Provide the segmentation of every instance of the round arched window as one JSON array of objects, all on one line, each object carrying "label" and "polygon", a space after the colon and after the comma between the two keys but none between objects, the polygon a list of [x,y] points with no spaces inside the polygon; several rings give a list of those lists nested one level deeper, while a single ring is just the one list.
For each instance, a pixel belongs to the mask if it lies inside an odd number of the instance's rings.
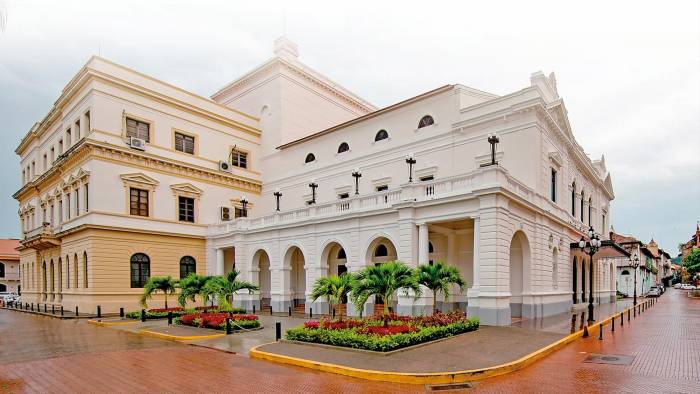
[{"label": "round arched window", "polygon": [[315,161],[315,155],[312,153],[308,153],[305,159],[305,163],[309,163]]},{"label": "round arched window", "polygon": [[432,116],[428,115],[426,115],[420,119],[419,123],[418,128],[420,128],[432,125],[434,124],[434,120]]},{"label": "round arched window", "polygon": [[131,288],[142,288],[149,279],[150,277],[150,258],[145,254],[141,253],[137,253],[132,255],[130,260],[131,270]]},{"label": "round arched window", "polygon": [[180,279],[186,278],[190,274],[196,273],[196,261],[193,257],[189,256],[183,256],[180,261]]},{"label": "round arched window", "polygon": [[342,153],[348,151],[349,151],[349,145],[345,142],[344,142],[340,144],[338,148],[337,153]]},{"label": "round arched window", "polygon": [[389,135],[387,131],[383,129],[381,130],[379,130],[375,136],[375,141],[377,141],[384,140],[389,138]]}]

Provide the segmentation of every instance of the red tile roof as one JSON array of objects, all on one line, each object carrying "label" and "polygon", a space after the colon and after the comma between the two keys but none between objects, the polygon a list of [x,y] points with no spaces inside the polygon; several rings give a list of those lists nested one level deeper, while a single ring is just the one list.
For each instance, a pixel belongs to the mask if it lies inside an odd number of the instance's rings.
[{"label": "red tile roof", "polygon": [[19,260],[19,253],[16,249],[19,245],[19,240],[15,239],[0,239],[0,257]]}]

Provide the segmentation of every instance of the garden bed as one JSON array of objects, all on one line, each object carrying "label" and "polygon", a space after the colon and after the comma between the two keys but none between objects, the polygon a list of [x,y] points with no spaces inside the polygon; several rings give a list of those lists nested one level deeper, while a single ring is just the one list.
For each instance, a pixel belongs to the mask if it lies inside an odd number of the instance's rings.
[{"label": "garden bed", "polygon": [[[189,314],[200,313],[207,313],[213,311],[220,313],[245,314],[246,310],[238,308],[229,309],[220,311],[218,307],[203,307],[189,308],[175,307],[173,308],[155,308],[146,310],[146,319],[150,320],[155,319],[164,319],[168,317],[168,313],[171,311],[174,317],[178,317]],[[126,317],[132,319],[141,319],[141,310],[137,311],[127,312]]]},{"label": "garden bed", "polygon": [[465,314],[460,311],[448,313],[438,313],[434,315],[413,317],[392,314],[385,316],[376,316],[364,319],[306,321],[304,326],[288,330],[285,335],[285,339],[292,341],[306,342],[374,351],[385,352],[449,337],[478,329],[480,321],[476,318],[467,318]]},{"label": "garden bed", "polygon": [[226,330],[226,318],[230,316],[232,322],[231,327],[233,331],[256,329],[261,326],[257,315],[247,314],[233,314],[231,315],[227,312],[220,312],[208,313],[191,313],[185,314],[175,319],[175,323],[179,325],[222,330]]}]

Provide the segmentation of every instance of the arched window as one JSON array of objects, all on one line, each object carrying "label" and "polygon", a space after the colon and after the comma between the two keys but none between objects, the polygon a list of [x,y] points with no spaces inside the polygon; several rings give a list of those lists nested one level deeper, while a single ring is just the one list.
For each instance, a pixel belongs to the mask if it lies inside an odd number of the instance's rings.
[{"label": "arched window", "polygon": [[141,253],[137,253],[132,255],[130,260],[131,270],[131,288],[142,288],[150,277],[150,261],[149,257],[145,254]]},{"label": "arched window", "polygon": [[180,261],[180,279],[186,278],[190,273],[196,273],[196,262],[194,258],[190,256],[183,256]]},{"label": "arched window", "polygon": [[342,248],[338,251],[337,259],[346,259],[346,253],[344,249]]},{"label": "arched window", "polygon": [[593,198],[589,197],[588,208],[588,225],[591,226],[592,226],[592,199]]},{"label": "arched window", "polygon": [[434,120],[432,116],[428,115],[424,115],[420,120],[418,126],[418,128],[421,128],[432,125],[434,124]]},{"label": "arched window", "polygon": [[374,256],[377,257],[384,257],[388,256],[388,251],[387,247],[383,244],[379,244],[375,250]]},{"label": "arched window", "polygon": [[383,129],[377,132],[375,136],[375,142],[377,141],[384,140],[389,138],[389,135],[387,131]]},{"label": "arched window", "polygon": [[0,262],[0,278],[6,277],[5,276],[5,267],[4,263]]},{"label": "arched window", "polygon": [[[74,253],[73,266],[74,286],[75,289],[79,288],[79,283],[78,270],[79,270],[78,266],[79,266],[77,253]],[[67,254],[66,259],[70,258]]]},{"label": "arched window", "polygon": [[315,155],[312,153],[308,153],[305,159],[305,163],[309,163],[315,161]]},{"label": "arched window", "polygon": [[434,253],[434,247],[432,243],[433,242],[429,242],[429,253]]},{"label": "arched window", "polygon": [[571,193],[571,215],[575,217],[575,210],[576,204],[575,206],[576,198],[576,186],[575,182],[573,182],[571,188],[572,186]]},{"label": "arched window", "polygon": [[66,288],[69,289],[71,288],[71,280],[70,261],[69,256],[66,256]]},{"label": "arched window", "polygon": [[344,142],[340,144],[338,148],[337,153],[342,153],[350,150],[349,145],[345,142]]},{"label": "arched window", "polygon": [[[83,286],[84,288],[88,288],[88,263],[87,254],[84,250],[83,257]],[[77,263],[77,258],[76,261]]]},{"label": "arched window", "polygon": [[581,193],[580,210],[580,219],[583,224],[584,221],[584,193],[582,189]]}]

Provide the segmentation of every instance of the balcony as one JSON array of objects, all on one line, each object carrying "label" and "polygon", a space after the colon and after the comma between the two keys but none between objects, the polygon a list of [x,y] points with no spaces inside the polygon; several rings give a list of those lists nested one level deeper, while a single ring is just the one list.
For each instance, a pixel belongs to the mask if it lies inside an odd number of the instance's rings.
[{"label": "balcony", "polygon": [[23,247],[39,250],[45,250],[60,245],[60,240],[54,234],[50,224],[44,222],[41,226],[25,232],[24,237],[20,242]]},{"label": "balcony", "polygon": [[403,184],[399,188],[337,200],[332,202],[312,205],[253,218],[237,218],[231,221],[211,225],[208,229],[208,235],[221,235],[237,231],[256,230],[279,225],[285,225],[326,218],[336,218],[358,214],[365,214],[390,209],[401,204],[428,203],[432,200],[458,198],[472,195],[475,190],[491,190],[504,189],[510,193],[532,202],[536,195],[530,188],[515,180],[501,166],[493,166],[478,169],[468,174],[422,182],[415,182]]}]

